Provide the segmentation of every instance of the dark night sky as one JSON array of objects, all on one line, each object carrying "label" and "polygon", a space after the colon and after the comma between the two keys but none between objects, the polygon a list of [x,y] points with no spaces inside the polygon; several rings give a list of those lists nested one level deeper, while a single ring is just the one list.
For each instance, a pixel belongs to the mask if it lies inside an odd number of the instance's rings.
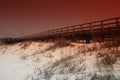
[{"label": "dark night sky", "polygon": [[120,15],[120,0],[0,0],[0,37],[16,37],[24,35],[31,34],[56,28],[61,27],[77,24],[99,20],[108,18],[119,17]]}]

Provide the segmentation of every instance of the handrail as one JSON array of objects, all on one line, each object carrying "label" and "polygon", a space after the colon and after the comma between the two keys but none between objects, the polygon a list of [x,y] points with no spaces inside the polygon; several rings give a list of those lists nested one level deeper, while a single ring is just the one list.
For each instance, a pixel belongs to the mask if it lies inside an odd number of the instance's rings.
[{"label": "handrail", "polygon": [[[54,34],[57,33],[55,34],[59,33],[57,32],[64,33],[65,30],[65,32],[71,30],[76,31],[75,29],[79,29],[84,28],[82,29],[86,28],[100,26],[114,24],[118,24],[119,23],[118,19],[120,19],[120,17],[118,17],[116,18],[106,19],[104,20],[96,21],[82,24],[71,26],[69,26],[61,28],[50,30],[44,32],[46,32],[45,35],[52,35],[53,33],[54,32]],[[104,21],[109,21],[112,20],[113,22],[104,23],[106,22]],[[81,27],[77,28],[75,28],[79,26],[84,26],[86,27]],[[99,22],[99,24],[95,25],[92,24],[97,23]],[[113,21],[117,19],[118,23],[115,22],[117,21]],[[103,22],[103,24],[100,23]],[[89,25],[90,23],[91,25],[92,26]],[[53,31],[52,33],[51,31],[52,31]],[[88,26],[85,26],[86,25]],[[72,29],[70,29],[70,28],[71,28]],[[42,34],[41,33],[41,35],[42,35]]]},{"label": "handrail", "polygon": [[[60,34],[64,34],[68,33],[73,32],[73,33],[77,31],[81,31],[82,33],[82,30],[88,29],[86,30],[93,31],[97,29],[95,28],[100,28],[100,30],[103,30],[106,26],[113,25],[117,25],[112,27],[118,27],[118,29],[120,29],[119,24],[120,26],[120,17],[116,17],[116,18],[105,19],[103,20],[95,21],[87,23],[80,24],[71,26],[68,26],[60,28],[50,30],[38,33],[33,35],[29,35],[28,37],[34,37],[32,36],[37,35],[37,37],[42,37],[40,38],[47,36]],[[21,38],[25,38],[26,36],[25,37],[21,37]]]}]

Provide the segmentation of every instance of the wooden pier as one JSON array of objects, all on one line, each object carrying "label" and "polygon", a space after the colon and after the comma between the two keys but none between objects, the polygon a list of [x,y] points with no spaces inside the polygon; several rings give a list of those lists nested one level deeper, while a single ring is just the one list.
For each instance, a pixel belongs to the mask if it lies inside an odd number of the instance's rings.
[{"label": "wooden pier", "polygon": [[41,32],[36,34],[24,36],[16,38],[9,38],[3,39],[3,41],[8,42],[15,42],[15,41],[17,42],[27,40],[39,40],[43,41],[48,40],[54,40],[59,38],[63,38],[73,40],[86,40],[87,44],[88,42],[89,44],[90,40],[97,41],[103,41],[107,38],[110,38],[115,40],[115,39],[120,37],[120,17],[115,17],[117,18],[114,18],[102,20],[92,22],[81,24],[70,26],[65,27],[56,29],[49,30],[44,32]]}]

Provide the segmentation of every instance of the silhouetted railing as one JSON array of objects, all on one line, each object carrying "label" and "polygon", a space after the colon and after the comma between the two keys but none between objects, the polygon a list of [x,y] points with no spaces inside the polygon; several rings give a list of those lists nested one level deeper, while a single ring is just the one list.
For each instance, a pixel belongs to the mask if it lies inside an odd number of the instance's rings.
[{"label": "silhouetted railing", "polygon": [[[104,31],[110,29],[108,30],[113,29],[111,30],[116,29],[114,30],[119,29],[120,29],[120,25],[119,27],[120,21],[120,17],[116,17],[118,18],[115,18],[103,20],[93,22],[82,24],[71,26],[66,27],[62,28],[61,28],[50,30],[36,34],[37,35],[31,35],[27,37],[33,37],[37,36],[35,37],[40,37],[52,35],[59,34],[65,34],[68,33],[66,34],[70,33],[79,32],[77,31],[81,32],[85,31],[83,32],[87,31],[91,32],[98,31]],[[26,37],[28,36],[24,36]]]},{"label": "silhouetted railing", "polygon": [[[52,38],[57,36],[72,35],[76,34],[76,33],[80,35],[87,36],[83,34],[88,34],[92,36],[93,39],[95,36],[95,34],[100,33],[98,34],[112,31],[117,31],[118,33],[116,34],[119,34],[120,30],[120,17],[116,17],[118,18],[114,18],[102,20],[92,22],[81,24],[76,25],[72,26],[65,27],[56,29],[49,30],[44,32],[41,32],[36,34],[25,36],[20,37],[15,39],[11,39],[11,41],[14,40],[14,41],[16,40],[20,40],[33,39],[37,39],[35,38],[40,39],[47,38],[48,40],[48,36],[50,39],[52,35]],[[104,35],[103,33],[102,35]]]}]

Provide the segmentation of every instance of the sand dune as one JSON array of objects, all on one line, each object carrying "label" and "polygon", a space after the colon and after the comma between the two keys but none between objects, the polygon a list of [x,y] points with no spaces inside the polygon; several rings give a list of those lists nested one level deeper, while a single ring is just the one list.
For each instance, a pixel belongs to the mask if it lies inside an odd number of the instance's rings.
[{"label": "sand dune", "polygon": [[26,42],[22,42],[13,44],[4,44],[0,43],[0,80],[120,80],[120,46],[115,44],[114,42],[108,42],[100,43],[96,42],[88,44],[79,43],[67,42],[53,42],[55,43],[49,42],[42,42],[28,41],[24,41]]}]

